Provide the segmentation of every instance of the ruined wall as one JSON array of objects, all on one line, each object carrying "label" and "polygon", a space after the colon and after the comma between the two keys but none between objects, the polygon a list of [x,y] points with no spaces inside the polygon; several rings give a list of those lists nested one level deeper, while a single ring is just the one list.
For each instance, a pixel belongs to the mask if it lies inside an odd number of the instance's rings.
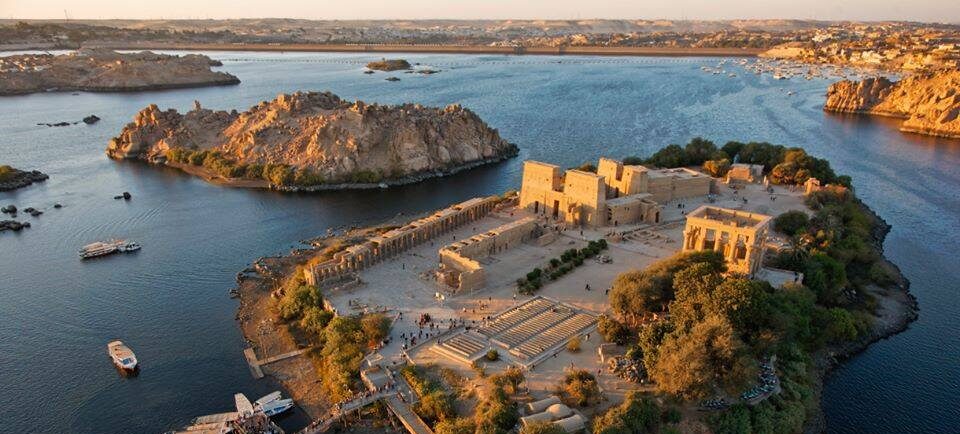
[{"label": "ruined wall", "polygon": [[441,273],[446,273],[452,271],[454,276],[459,276],[457,289],[461,291],[482,288],[485,283],[483,265],[476,260],[517,246],[523,242],[533,239],[538,233],[538,228],[535,217],[527,217],[516,221],[508,223],[484,233],[475,235],[469,238],[446,245],[439,250],[441,269]]}]

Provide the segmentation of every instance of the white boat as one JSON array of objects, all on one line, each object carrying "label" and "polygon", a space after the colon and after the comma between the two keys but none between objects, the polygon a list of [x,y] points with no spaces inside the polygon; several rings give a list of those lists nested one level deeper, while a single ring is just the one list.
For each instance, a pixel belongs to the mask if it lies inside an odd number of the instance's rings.
[{"label": "white boat", "polygon": [[140,249],[141,247],[137,242],[128,242],[125,240],[109,240],[111,241],[99,242],[95,242],[84,246],[78,250],[78,254],[81,258],[85,259],[97,257],[119,252],[132,252]]},{"label": "white boat", "polygon": [[108,353],[116,366],[125,370],[132,371],[136,369],[138,365],[138,361],[133,351],[120,340],[110,342],[107,346]]},{"label": "white boat", "polygon": [[279,391],[275,391],[257,400],[253,403],[254,410],[260,411],[264,414],[269,417],[285,412],[294,406],[294,402],[293,399],[282,399],[281,392]]}]

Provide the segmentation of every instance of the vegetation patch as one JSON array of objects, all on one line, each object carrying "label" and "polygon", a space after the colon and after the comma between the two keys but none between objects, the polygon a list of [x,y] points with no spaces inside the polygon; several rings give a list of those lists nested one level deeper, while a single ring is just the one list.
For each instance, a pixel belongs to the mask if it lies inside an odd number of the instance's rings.
[{"label": "vegetation patch", "polygon": [[582,265],[586,259],[592,258],[608,247],[606,240],[601,239],[594,241],[590,241],[587,246],[581,249],[569,249],[562,254],[560,258],[555,258],[551,259],[545,268],[535,268],[523,278],[517,280],[517,288],[519,293],[526,295],[531,295],[541,288],[545,282],[556,280],[572,271],[573,269]]}]

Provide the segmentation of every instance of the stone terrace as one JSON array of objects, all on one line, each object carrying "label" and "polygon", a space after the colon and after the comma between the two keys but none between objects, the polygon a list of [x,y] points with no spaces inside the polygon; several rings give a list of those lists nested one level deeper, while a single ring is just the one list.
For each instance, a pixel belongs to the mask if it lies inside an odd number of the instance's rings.
[{"label": "stone terrace", "polygon": [[596,324],[596,316],[569,305],[541,297],[535,297],[494,316],[475,331],[469,330],[445,339],[433,346],[434,351],[462,362],[469,363],[481,357],[490,349],[506,350],[513,362],[526,367],[549,354],[547,353],[566,343],[572,338],[587,332]]}]

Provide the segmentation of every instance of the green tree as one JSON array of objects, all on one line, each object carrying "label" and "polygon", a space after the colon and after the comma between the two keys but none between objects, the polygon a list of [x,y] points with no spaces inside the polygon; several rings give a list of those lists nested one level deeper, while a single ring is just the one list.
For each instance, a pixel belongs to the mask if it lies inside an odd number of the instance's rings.
[{"label": "green tree", "polygon": [[594,402],[600,396],[599,386],[594,376],[588,371],[581,369],[575,369],[567,372],[562,380],[558,389],[558,393],[567,405],[583,407],[587,406]]},{"label": "green tree", "polygon": [[435,434],[474,434],[476,429],[474,421],[469,419],[461,418],[447,418],[437,423],[434,428]]},{"label": "green tree", "polygon": [[593,426],[593,434],[655,434],[659,432],[661,416],[661,411],[657,403],[653,399],[643,396],[640,392],[630,391],[623,403],[610,409],[602,415],[594,419]]},{"label": "green tree", "polygon": [[658,360],[650,373],[660,390],[690,399],[701,398],[710,394],[716,385],[733,392],[742,388],[753,378],[756,369],[747,348],[727,319],[716,315],[712,315],[699,322],[688,333],[674,333],[666,337],[660,349]]},{"label": "green tree", "polygon": [[773,223],[776,230],[790,236],[796,235],[805,229],[809,223],[809,217],[803,211],[795,210],[790,210],[779,215],[774,219]]},{"label": "green tree", "polygon": [[714,177],[721,177],[725,176],[731,167],[731,163],[729,159],[725,158],[713,160],[708,160],[703,163],[703,168],[705,172]]},{"label": "green tree", "polygon": [[566,431],[561,427],[551,422],[542,421],[540,422],[535,422],[522,427],[519,432],[521,434],[566,434]]}]

